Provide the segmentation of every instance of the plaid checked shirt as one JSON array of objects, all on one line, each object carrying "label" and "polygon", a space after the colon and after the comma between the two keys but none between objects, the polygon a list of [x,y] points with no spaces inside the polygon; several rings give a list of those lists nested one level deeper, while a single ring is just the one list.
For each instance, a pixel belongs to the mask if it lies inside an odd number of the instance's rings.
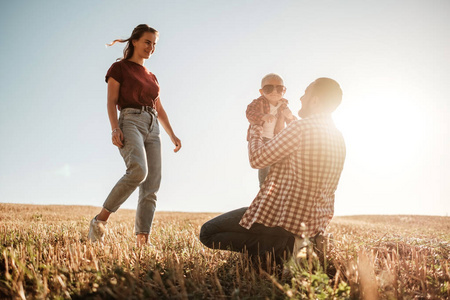
[{"label": "plaid checked shirt", "polygon": [[307,118],[295,121],[264,145],[261,135],[263,126],[252,125],[250,130],[249,153],[249,158],[251,166],[258,169],[271,166],[270,171],[259,192],[240,221],[240,225],[248,229],[256,222],[269,227],[279,226],[296,235],[310,237],[324,231],[334,215],[334,207],[335,193],[343,167],[346,151],[344,140],[341,133],[336,128],[329,114],[318,114]]}]

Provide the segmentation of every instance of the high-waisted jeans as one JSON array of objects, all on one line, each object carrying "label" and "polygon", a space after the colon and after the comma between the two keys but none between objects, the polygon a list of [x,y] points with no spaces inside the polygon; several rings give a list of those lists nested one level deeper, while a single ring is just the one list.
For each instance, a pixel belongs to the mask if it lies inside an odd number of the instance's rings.
[{"label": "high-waisted jeans", "polygon": [[138,186],[139,188],[139,194],[135,224],[135,230],[136,234],[150,234],[152,223],[156,206],[156,194],[159,189],[161,180],[161,145],[159,124],[155,112],[131,108],[126,108],[121,111],[119,119],[119,124],[124,136],[124,146],[119,149],[126,165],[126,172],[113,188],[102,206],[110,212],[115,212],[127,199]]},{"label": "high-waisted jeans", "polygon": [[206,246],[213,249],[219,249],[240,252],[246,251],[250,256],[263,256],[269,253],[274,254],[275,258],[281,258],[292,253],[295,238],[293,234],[280,227],[267,227],[261,224],[254,223],[249,230],[239,225],[240,220],[248,207],[244,207],[220,215],[203,224],[200,234],[200,241]]}]

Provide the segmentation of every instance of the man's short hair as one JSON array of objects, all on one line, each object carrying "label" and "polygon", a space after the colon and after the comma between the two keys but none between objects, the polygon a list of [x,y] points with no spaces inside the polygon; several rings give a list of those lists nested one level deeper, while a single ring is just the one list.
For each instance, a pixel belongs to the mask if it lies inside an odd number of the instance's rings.
[{"label": "man's short hair", "polygon": [[263,87],[265,82],[273,78],[275,78],[281,80],[283,83],[284,85],[284,81],[283,78],[279,75],[275,73],[270,73],[266,75],[262,78],[261,83],[261,87]]},{"label": "man's short hair", "polygon": [[342,100],[342,96],[343,94],[342,90],[339,85],[335,80],[328,78],[323,77],[316,79],[313,83],[313,90],[312,94],[315,96],[318,96],[322,104],[324,104],[325,109],[329,112],[333,112],[340,104]]}]

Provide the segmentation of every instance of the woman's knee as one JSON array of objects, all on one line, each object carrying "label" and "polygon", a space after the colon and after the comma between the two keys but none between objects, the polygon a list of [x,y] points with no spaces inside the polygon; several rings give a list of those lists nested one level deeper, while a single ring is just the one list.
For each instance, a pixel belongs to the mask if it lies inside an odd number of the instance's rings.
[{"label": "woman's knee", "polygon": [[148,173],[147,167],[139,164],[134,164],[132,167],[127,170],[127,174],[130,180],[136,184],[138,185],[144,181],[145,181],[146,178]]}]

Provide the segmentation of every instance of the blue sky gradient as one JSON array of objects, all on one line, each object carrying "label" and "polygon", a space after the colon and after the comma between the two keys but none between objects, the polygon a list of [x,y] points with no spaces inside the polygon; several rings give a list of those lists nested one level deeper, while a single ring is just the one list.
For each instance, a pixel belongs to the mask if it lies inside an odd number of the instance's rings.
[{"label": "blue sky gradient", "polygon": [[[345,98],[333,117],[346,138],[348,153],[336,199],[336,214],[415,214],[446,215],[450,214],[450,120],[450,40],[449,1],[219,1],[22,1],[0,3],[0,106],[0,202],[51,204],[101,205],[112,187],[126,170],[117,149],[111,144],[109,123],[106,111],[106,84],[103,79],[108,68],[122,53],[123,45],[104,46],[116,38],[127,38],[136,24],[147,23],[161,32],[155,54],[145,64],[157,77],[161,85],[161,98],[176,133],[182,141],[183,149],[175,155],[168,136],[163,131],[163,179],[158,202],[158,211],[225,211],[249,205],[258,190],[257,171],[250,168],[247,157],[245,108],[258,94],[260,80],[266,73],[275,72],[284,77],[291,109],[296,112],[300,107],[299,98],[308,84],[318,77],[331,77],[341,83]],[[135,208],[138,197],[135,193],[122,207]]]}]

